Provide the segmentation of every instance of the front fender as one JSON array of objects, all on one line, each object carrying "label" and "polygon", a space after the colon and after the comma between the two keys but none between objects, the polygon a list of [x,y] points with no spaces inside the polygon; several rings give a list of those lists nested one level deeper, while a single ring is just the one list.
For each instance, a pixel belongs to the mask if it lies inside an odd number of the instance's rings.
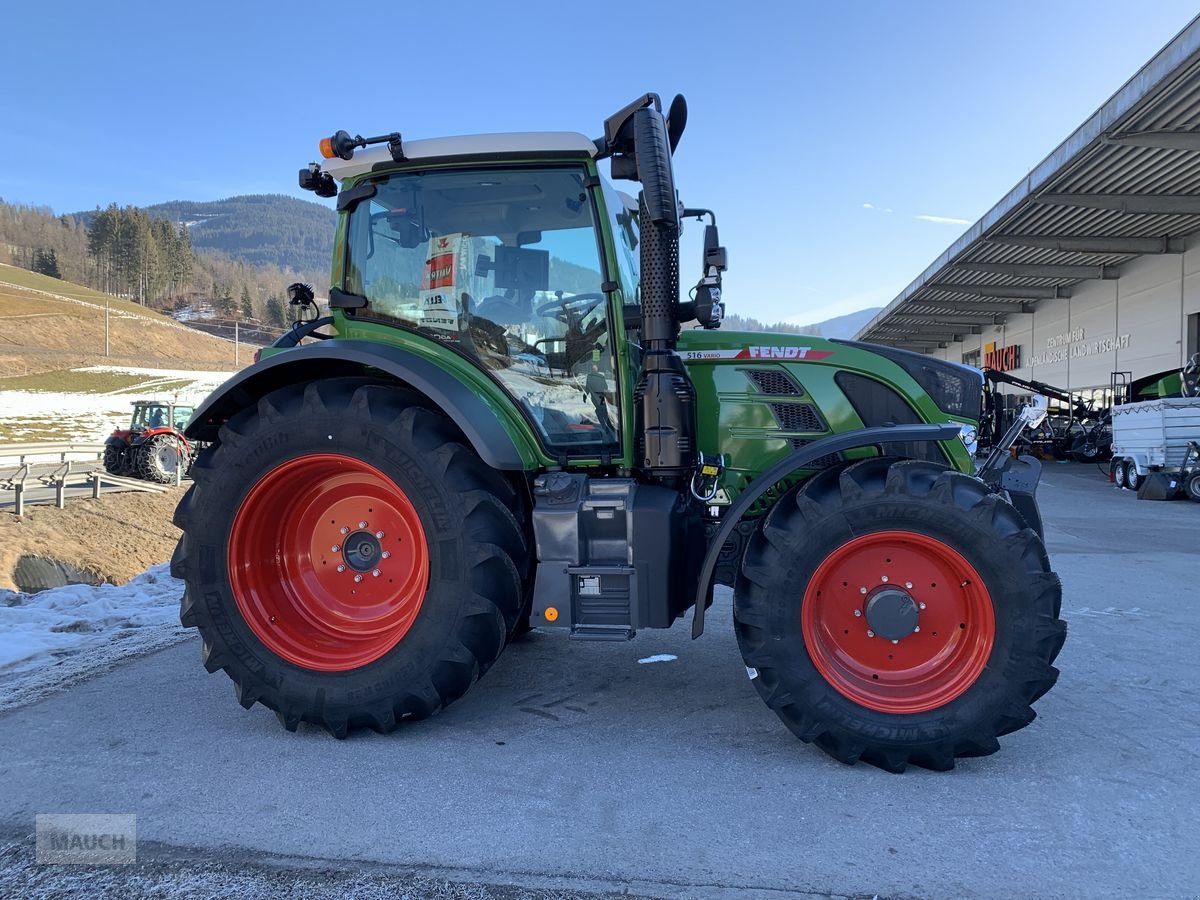
[{"label": "front fender", "polygon": [[821,456],[852,449],[890,443],[947,441],[958,437],[962,425],[956,422],[947,424],[882,426],[857,430],[819,439],[790,454],[756,477],[727,510],[708,548],[698,581],[692,635],[693,639],[702,635],[708,594],[721,549],[742,518],[758,499],[783,478],[806,467]]},{"label": "front fender", "polygon": [[343,376],[384,373],[420,392],[454,421],[486,464],[498,470],[523,470],[536,463],[536,450],[529,445],[528,438],[505,424],[498,413],[480,394],[445,369],[415,353],[398,347],[369,341],[338,339],[299,347],[269,356],[236,374],[219,387],[196,409],[183,434],[191,440],[216,441],[219,427],[240,410],[257,403],[260,398],[281,387],[302,382]]}]

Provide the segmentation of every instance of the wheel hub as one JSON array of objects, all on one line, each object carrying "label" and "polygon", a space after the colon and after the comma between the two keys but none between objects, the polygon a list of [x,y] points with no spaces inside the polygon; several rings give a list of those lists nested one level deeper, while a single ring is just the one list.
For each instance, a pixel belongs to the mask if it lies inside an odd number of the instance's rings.
[{"label": "wheel hub", "polygon": [[412,500],[394,480],[364,461],[337,454],[309,454],[284,462],[263,476],[244,499],[231,528],[228,555],[230,581],[239,610],[256,637],[270,650],[295,665],[317,671],[346,671],[366,665],[388,653],[407,633],[419,614],[429,582],[429,551],[421,521]]},{"label": "wheel hub", "polygon": [[837,692],[864,707],[886,713],[911,714],[935,709],[954,700],[972,685],[985,668],[994,643],[996,626],[990,593],[974,566],[947,542],[919,532],[892,530],[862,534],[833,549],[817,568],[806,587],[800,612],[805,647],[816,669]]},{"label": "wheel hub", "polygon": [[342,555],[347,566],[357,572],[365,572],[373,570],[382,559],[382,549],[379,539],[372,533],[365,531],[358,531],[347,536],[343,542]]},{"label": "wheel hub", "polygon": [[895,641],[905,638],[918,630],[919,612],[917,603],[909,593],[901,588],[885,586],[874,591],[867,600],[865,613],[868,626],[877,635],[885,639]]}]

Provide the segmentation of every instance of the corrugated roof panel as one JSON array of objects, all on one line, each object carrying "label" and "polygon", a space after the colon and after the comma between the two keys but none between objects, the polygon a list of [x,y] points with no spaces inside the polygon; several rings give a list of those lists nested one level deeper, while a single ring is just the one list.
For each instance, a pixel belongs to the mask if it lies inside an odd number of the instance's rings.
[{"label": "corrugated roof panel", "polygon": [[1200,131],[1200,21],[1198,17],[978,222],[967,231],[857,335],[862,338],[901,342],[929,325],[891,321],[893,316],[912,315],[974,317],[974,312],[992,300],[998,315],[1012,309],[1012,300],[937,289],[939,283],[992,287],[1069,286],[1081,283],[1078,279],[1004,275],[959,268],[957,262],[1118,266],[1136,258],[1136,254],[1063,251],[990,241],[992,235],[1164,238],[1186,236],[1200,231],[1200,215],[1169,213],[1125,213],[1118,210],[1038,202],[1040,194],[1152,194],[1200,196],[1200,151],[1136,146],[1105,141],[1105,135],[1166,129]]}]

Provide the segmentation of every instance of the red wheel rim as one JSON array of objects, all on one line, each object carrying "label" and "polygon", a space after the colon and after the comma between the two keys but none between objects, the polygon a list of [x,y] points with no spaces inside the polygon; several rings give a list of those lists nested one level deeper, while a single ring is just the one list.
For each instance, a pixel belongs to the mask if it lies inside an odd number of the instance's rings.
[{"label": "red wheel rim", "polygon": [[228,573],[235,600],[246,623],[268,649],[297,666],[319,671],[344,671],[361,667],[384,656],[404,637],[419,613],[428,586],[429,562],[427,542],[417,511],[403,490],[376,468],[353,458],[332,454],[312,454],[293,459],[275,468],[252,487],[234,519],[229,538]]},{"label": "red wheel rim", "polygon": [[[987,664],[995,640],[995,619],[990,594],[974,567],[958,552],[935,538],[913,532],[885,531],[859,536],[838,547],[821,564],[806,588],[801,615],[803,637],[810,657],[821,676],[842,695],[864,707],[886,713],[911,714],[937,709],[957,698],[975,682]],[[916,628],[908,635],[886,637],[872,632],[870,602],[886,590],[891,600],[907,595],[916,611]]]}]

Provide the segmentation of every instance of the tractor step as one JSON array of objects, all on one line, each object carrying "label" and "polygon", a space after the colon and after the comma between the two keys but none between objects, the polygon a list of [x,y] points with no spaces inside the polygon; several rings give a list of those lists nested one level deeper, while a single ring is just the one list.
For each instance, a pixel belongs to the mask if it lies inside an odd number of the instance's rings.
[{"label": "tractor step", "polygon": [[571,640],[584,641],[627,641],[632,640],[636,633],[632,627],[628,626],[604,625],[575,625],[571,630],[569,636]]}]

